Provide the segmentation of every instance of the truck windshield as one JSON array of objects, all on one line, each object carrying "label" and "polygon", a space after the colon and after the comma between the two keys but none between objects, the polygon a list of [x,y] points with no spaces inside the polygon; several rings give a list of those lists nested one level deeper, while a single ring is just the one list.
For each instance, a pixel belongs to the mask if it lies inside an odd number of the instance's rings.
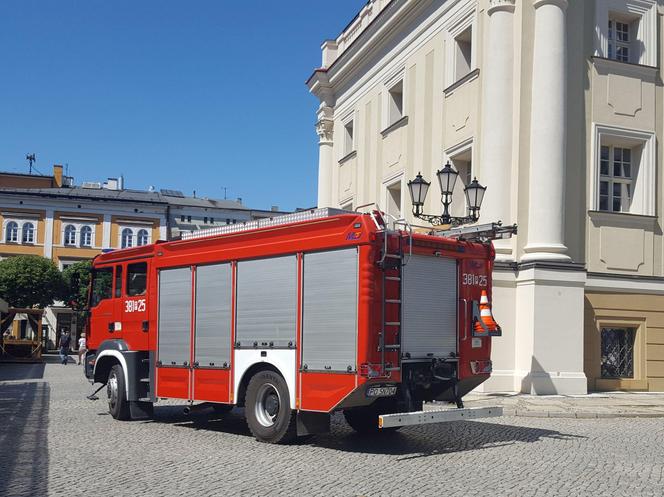
[{"label": "truck windshield", "polygon": [[112,268],[99,268],[93,270],[92,285],[91,298],[90,307],[94,307],[99,304],[102,300],[107,299],[112,297],[112,290],[113,272]]}]

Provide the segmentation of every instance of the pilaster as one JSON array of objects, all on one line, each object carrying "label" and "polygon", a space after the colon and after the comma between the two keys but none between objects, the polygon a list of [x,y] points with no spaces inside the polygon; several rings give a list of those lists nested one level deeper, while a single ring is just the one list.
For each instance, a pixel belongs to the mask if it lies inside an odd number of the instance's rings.
[{"label": "pilaster", "polygon": [[584,371],[584,293],[586,274],[583,265],[556,262],[520,264],[516,279],[515,312],[515,370],[521,378],[516,390],[525,393],[540,395],[563,394],[587,394],[587,381]]},{"label": "pilaster", "polygon": [[103,219],[102,243],[102,248],[106,249],[108,248],[112,248],[111,239],[111,214],[104,214]]},{"label": "pilaster", "polygon": [[328,106],[323,106],[319,109],[318,116],[318,120],[316,124],[316,130],[319,137],[319,161],[318,184],[318,207],[328,207],[332,206],[334,202],[333,195],[333,180],[332,182],[334,156],[333,152],[334,110]]},{"label": "pilaster", "polygon": [[53,252],[53,243],[54,209],[47,209],[45,216],[45,225],[43,245],[44,247],[44,257],[52,260]]}]

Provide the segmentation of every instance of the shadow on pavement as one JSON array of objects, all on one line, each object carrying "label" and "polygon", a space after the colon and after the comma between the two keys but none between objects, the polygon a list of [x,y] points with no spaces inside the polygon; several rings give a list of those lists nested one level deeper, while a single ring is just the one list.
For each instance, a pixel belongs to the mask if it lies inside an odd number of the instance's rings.
[{"label": "shadow on pavement", "polygon": [[49,463],[47,440],[50,389],[47,383],[38,382],[34,383],[21,383],[0,385],[0,496],[47,496],[48,471]]},{"label": "shadow on pavement", "polygon": [[45,363],[0,363],[0,381],[29,380],[42,379],[44,375]]},{"label": "shadow on pavement", "polygon": [[[342,415],[333,415],[330,433],[299,439],[297,443],[347,452],[404,456],[399,460],[405,460],[436,455],[498,447],[520,443],[534,443],[546,438],[563,440],[582,439],[586,437],[562,433],[554,430],[476,421],[460,421],[415,427],[408,427],[396,432],[381,432],[372,436],[360,436],[347,426]],[[230,414],[216,414],[210,411],[186,415],[182,413],[183,406],[162,406],[156,408],[153,422],[171,424],[175,426],[252,437],[245,420],[243,409],[234,409]]]},{"label": "shadow on pavement", "polygon": [[184,404],[179,406],[160,406],[154,408],[154,418],[149,422],[164,423],[199,430],[216,431],[230,434],[241,435],[252,437],[245,420],[244,415],[244,410],[241,408],[235,408],[232,412],[221,414],[215,413],[212,409],[187,415],[183,413]]},{"label": "shadow on pavement", "polygon": [[349,429],[333,429],[331,435],[312,439],[313,445],[348,452],[405,456],[398,460],[405,460],[436,455],[499,447],[519,443],[534,443],[546,438],[567,440],[586,437],[565,434],[558,431],[545,429],[477,421],[457,421],[453,422],[404,428],[396,432],[387,432],[372,436],[360,436]]}]

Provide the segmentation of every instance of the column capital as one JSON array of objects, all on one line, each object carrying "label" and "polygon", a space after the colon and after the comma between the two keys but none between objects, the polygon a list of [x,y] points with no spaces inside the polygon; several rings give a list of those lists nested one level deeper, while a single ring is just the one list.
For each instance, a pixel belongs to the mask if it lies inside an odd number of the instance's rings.
[{"label": "column capital", "polygon": [[568,0],[534,0],[533,3],[534,8],[537,9],[542,6],[545,5],[552,4],[550,5],[555,5],[559,7],[563,10],[566,10],[568,6]]},{"label": "column capital", "polygon": [[489,0],[488,14],[491,15],[497,11],[503,11],[513,13],[515,9],[515,0]]},{"label": "column capital", "polygon": [[334,112],[332,108],[327,106],[319,108],[318,115],[318,120],[316,123],[316,131],[319,137],[319,144],[330,143],[333,141],[333,133],[334,123],[333,118]]}]

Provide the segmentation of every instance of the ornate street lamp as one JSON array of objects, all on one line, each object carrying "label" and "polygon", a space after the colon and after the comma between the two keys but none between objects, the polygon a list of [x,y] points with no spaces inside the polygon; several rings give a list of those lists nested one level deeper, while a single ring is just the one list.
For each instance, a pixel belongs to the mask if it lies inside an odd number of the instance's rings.
[{"label": "ornate street lamp", "polygon": [[450,225],[454,227],[475,222],[479,219],[479,214],[486,188],[478,183],[476,178],[468,185],[464,189],[468,207],[469,215],[464,217],[458,217],[450,216],[449,209],[452,199],[455,184],[459,173],[447,162],[443,168],[436,173],[441,191],[441,201],[443,205],[443,215],[436,215],[424,214],[422,210],[430,184],[419,173],[414,180],[408,182],[413,208],[413,215],[434,225]]}]

